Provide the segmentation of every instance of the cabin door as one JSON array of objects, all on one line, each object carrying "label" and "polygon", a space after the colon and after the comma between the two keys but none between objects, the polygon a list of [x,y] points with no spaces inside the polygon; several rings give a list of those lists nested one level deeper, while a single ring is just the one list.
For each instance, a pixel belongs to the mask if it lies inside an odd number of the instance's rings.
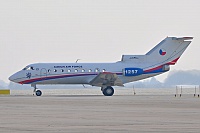
[{"label": "cabin door", "polygon": [[42,68],[40,72],[40,76],[42,77],[46,77],[47,75],[47,70],[44,68]]}]

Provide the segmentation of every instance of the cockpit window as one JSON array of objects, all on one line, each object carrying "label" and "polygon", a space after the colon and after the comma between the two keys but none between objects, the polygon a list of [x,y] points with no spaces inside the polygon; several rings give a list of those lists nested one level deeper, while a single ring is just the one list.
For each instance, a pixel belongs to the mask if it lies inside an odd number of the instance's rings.
[{"label": "cockpit window", "polygon": [[28,66],[23,69],[24,70],[33,70],[35,69],[31,66]]}]

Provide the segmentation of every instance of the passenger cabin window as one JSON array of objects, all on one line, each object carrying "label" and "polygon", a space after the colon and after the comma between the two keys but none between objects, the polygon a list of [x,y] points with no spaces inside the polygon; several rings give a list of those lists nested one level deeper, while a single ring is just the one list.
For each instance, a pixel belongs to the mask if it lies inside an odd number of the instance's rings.
[{"label": "passenger cabin window", "polygon": [[70,73],[72,71],[69,69],[66,71]]},{"label": "passenger cabin window", "polygon": [[62,70],[61,68],[61,72],[64,72],[63,68]]},{"label": "passenger cabin window", "polygon": [[50,71],[52,70],[48,69],[48,73],[52,72]]},{"label": "passenger cabin window", "polygon": [[78,72],[78,70],[76,69],[73,71]]},{"label": "passenger cabin window", "polygon": [[103,69],[102,72],[105,72],[107,70]]},{"label": "passenger cabin window", "polygon": [[87,71],[92,72],[92,70],[90,69]]},{"label": "passenger cabin window", "polygon": [[57,72],[56,68],[55,70],[54,68],[54,72]]},{"label": "passenger cabin window", "polygon": [[85,72],[84,68],[83,70],[82,68],[82,72]]},{"label": "passenger cabin window", "polygon": [[99,72],[99,69],[97,68],[96,67],[95,72]]}]

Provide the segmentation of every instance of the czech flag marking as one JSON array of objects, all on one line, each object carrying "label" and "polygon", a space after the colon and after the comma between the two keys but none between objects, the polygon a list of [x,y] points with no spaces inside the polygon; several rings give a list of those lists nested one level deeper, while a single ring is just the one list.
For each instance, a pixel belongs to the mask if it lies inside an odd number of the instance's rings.
[{"label": "czech flag marking", "polygon": [[166,51],[162,49],[160,49],[159,52],[160,55],[164,56],[166,53]]}]

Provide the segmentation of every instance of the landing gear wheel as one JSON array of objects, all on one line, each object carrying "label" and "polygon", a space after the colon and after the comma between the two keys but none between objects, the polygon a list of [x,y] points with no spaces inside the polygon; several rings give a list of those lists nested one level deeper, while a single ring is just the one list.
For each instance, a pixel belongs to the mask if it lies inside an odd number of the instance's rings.
[{"label": "landing gear wheel", "polygon": [[114,93],[114,89],[110,86],[109,86],[104,89],[102,91],[105,96],[112,96]]},{"label": "landing gear wheel", "polygon": [[41,96],[42,94],[43,93],[39,90],[38,90],[35,92],[36,96]]}]

